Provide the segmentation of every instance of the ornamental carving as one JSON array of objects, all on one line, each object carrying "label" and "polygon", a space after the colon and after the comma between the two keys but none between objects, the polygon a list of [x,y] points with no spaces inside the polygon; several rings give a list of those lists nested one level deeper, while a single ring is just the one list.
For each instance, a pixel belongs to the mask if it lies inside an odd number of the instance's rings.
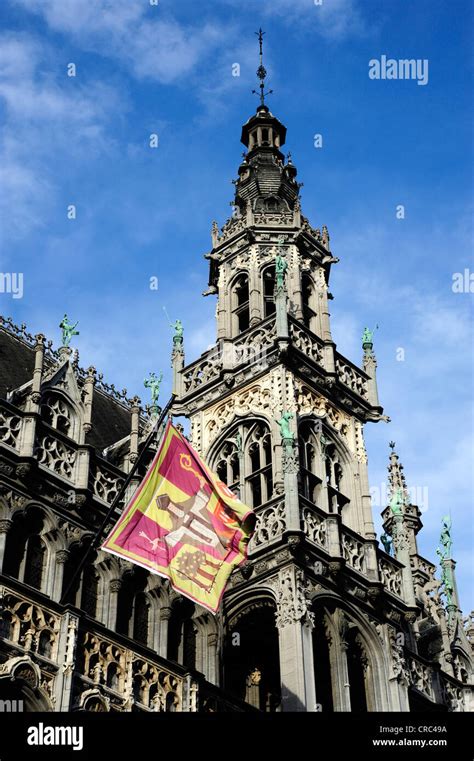
[{"label": "ornamental carving", "polygon": [[365,572],[365,559],[364,544],[345,533],[343,533],[341,538],[342,550],[342,554],[348,565],[355,570],[361,572]]},{"label": "ornamental carving", "polygon": [[309,597],[309,586],[303,570],[290,568],[286,568],[280,572],[276,585],[277,603],[276,626],[280,628],[296,623],[300,621],[311,626],[314,624],[314,614],[311,610],[311,601]]},{"label": "ornamental carving", "polygon": [[123,485],[124,479],[109,472],[97,465],[93,477],[93,488],[94,494],[102,500],[110,504],[113,502]]},{"label": "ornamental carving", "polygon": [[50,436],[46,435],[41,439],[37,450],[38,462],[57,474],[70,480],[72,479],[74,466],[76,459],[76,452],[70,447]]},{"label": "ornamental carving", "polygon": [[385,558],[380,558],[378,563],[380,576],[382,583],[387,590],[400,598],[402,595],[402,577],[401,570]]},{"label": "ornamental carving", "polygon": [[279,403],[279,397],[275,398],[273,373],[260,381],[249,386],[228,399],[205,411],[204,417],[203,448],[205,452],[210,445],[217,437],[222,429],[228,426],[236,416],[252,413],[261,414],[266,414],[268,418],[272,418]]},{"label": "ornamental carving", "polygon": [[339,380],[350,389],[359,395],[365,398],[367,395],[367,381],[353,366],[348,364],[341,359],[337,358],[336,361],[336,369]]},{"label": "ornamental carving", "polygon": [[4,594],[2,599],[3,637],[20,646],[26,651],[34,652],[51,660],[55,659],[57,655],[60,619],[57,615],[39,605],[32,603],[19,595],[4,589]]},{"label": "ornamental carving", "polygon": [[15,415],[10,415],[4,410],[0,410],[0,442],[12,447],[15,448],[17,447],[21,426],[21,418]]},{"label": "ornamental carving", "polygon": [[327,547],[327,529],[325,520],[312,510],[309,508],[305,508],[303,512],[303,528],[306,535],[311,541],[325,548]]},{"label": "ornamental carving", "polygon": [[250,552],[258,547],[279,537],[286,530],[285,513],[285,507],[284,502],[282,502],[257,512],[257,520],[255,530],[249,545]]}]

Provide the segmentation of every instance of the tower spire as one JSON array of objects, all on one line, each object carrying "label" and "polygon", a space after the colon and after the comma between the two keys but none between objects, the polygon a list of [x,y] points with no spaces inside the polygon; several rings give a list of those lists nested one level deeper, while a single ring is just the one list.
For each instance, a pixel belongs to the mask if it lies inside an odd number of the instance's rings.
[{"label": "tower spire", "polygon": [[[260,102],[261,106],[265,106],[265,96],[273,93],[272,89],[265,93],[265,80],[267,72],[263,64],[263,37],[265,33],[261,28],[255,34],[257,35],[259,42],[259,66],[257,70],[257,75],[260,80],[259,91],[260,89]],[[258,94],[258,90],[253,90],[252,93],[254,94]]]}]

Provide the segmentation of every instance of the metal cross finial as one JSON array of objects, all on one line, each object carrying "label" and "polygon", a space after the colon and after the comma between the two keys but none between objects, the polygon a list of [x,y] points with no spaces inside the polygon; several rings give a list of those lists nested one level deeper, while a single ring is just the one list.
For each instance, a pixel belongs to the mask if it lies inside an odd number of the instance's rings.
[{"label": "metal cross finial", "polygon": [[[265,95],[273,94],[271,89],[266,93],[264,92],[265,88],[265,80],[267,72],[263,64],[263,37],[265,33],[260,27],[259,32],[255,32],[258,38],[259,42],[259,66],[256,73],[260,81],[259,90],[260,88],[260,102],[263,107],[265,104]],[[253,90],[252,93],[257,94],[257,90]]]},{"label": "metal cross finial", "polygon": [[390,441],[389,444],[389,446],[393,451],[395,447],[395,443],[394,441]]}]

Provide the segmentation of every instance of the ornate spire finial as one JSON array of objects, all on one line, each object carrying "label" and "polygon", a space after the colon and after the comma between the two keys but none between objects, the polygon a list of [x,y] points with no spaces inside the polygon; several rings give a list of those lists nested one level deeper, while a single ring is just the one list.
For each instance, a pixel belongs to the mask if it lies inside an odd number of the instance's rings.
[{"label": "ornate spire finial", "polygon": [[[255,32],[258,38],[259,42],[259,66],[257,70],[257,75],[260,80],[259,91],[260,89],[260,100],[261,106],[265,106],[265,96],[270,94],[274,91],[270,90],[265,94],[265,80],[267,72],[263,64],[263,37],[265,33],[260,27],[259,32]],[[252,93],[254,94],[258,94],[258,90],[253,90]]]},{"label": "ornate spire finial", "polygon": [[390,487],[389,488],[389,495],[390,501],[396,499],[404,504],[408,505],[410,501],[406,482],[403,470],[403,465],[400,463],[398,455],[395,451],[395,442],[390,440],[389,445],[391,450],[388,469]]}]

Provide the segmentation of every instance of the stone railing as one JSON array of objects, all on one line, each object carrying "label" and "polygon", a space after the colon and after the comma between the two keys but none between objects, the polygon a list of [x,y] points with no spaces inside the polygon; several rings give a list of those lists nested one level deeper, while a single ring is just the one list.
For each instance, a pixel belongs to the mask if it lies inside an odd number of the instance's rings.
[{"label": "stone railing", "polygon": [[3,408],[0,411],[0,443],[5,444],[13,448],[18,448],[22,421],[21,417]]},{"label": "stone railing", "polygon": [[365,399],[368,393],[367,384],[367,379],[365,374],[340,355],[336,355],[336,371],[340,382]]},{"label": "stone railing", "polygon": [[253,212],[253,218],[254,224],[258,226],[272,226],[276,225],[281,226],[293,227],[294,223],[294,216],[293,212],[270,212]]},{"label": "stone railing", "polygon": [[46,607],[26,598],[20,593],[6,586],[0,586],[0,607],[2,611],[1,634],[3,640],[7,643],[12,643],[16,649],[26,653],[35,654],[55,662],[58,654],[58,647],[60,623],[60,616]]},{"label": "stone railing", "polygon": [[263,546],[279,538],[286,529],[285,512],[285,506],[284,501],[278,501],[275,503],[264,506],[255,510],[257,519],[255,530],[249,545],[249,554]]},{"label": "stone railing", "polygon": [[411,685],[434,701],[433,672],[432,668],[413,656],[408,659],[408,672]]},{"label": "stone railing", "polygon": [[57,436],[43,429],[39,434],[38,440],[35,448],[38,464],[42,465],[58,475],[71,481],[74,480],[77,452]]},{"label": "stone railing", "polygon": [[290,337],[294,346],[304,354],[318,364],[322,364],[323,358],[323,342],[315,335],[292,320],[289,321],[290,333]]},{"label": "stone railing", "polygon": [[312,542],[324,548],[327,548],[328,542],[326,520],[310,507],[304,507],[302,512],[303,530],[308,539]]},{"label": "stone railing", "polygon": [[342,555],[346,561],[349,567],[359,572],[364,573],[366,569],[365,554],[365,544],[357,539],[346,531],[343,531],[341,535],[341,545]]},{"label": "stone railing", "polygon": [[183,378],[185,395],[205,385],[219,376],[222,368],[222,362],[214,349],[213,354],[210,359],[206,354],[205,358],[198,361],[189,366],[183,373]]},{"label": "stone railing", "polygon": [[403,584],[402,581],[402,573],[400,568],[393,562],[386,557],[379,557],[378,564],[380,578],[385,588],[390,592],[399,597],[402,597]]},{"label": "stone railing", "polygon": [[175,671],[158,662],[133,652],[110,637],[89,629],[80,631],[78,637],[76,668],[76,676],[82,684],[82,689],[76,699],[76,707],[81,707],[84,697],[94,688],[110,703],[115,704],[123,710],[131,710],[133,706],[141,710],[158,712],[167,711],[183,711],[183,688],[185,677],[178,667]]},{"label": "stone railing", "polygon": [[276,334],[276,327],[275,316],[273,315],[257,327],[247,331],[241,336],[234,340],[232,344],[232,364],[236,366],[242,363],[249,364],[259,360],[262,361],[265,357],[266,349],[272,346],[274,342]]},{"label": "stone railing", "polygon": [[124,483],[124,478],[116,473],[111,468],[106,466],[101,462],[97,461],[92,470],[92,488],[95,495],[104,502],[111,504],[117,495]]}]

